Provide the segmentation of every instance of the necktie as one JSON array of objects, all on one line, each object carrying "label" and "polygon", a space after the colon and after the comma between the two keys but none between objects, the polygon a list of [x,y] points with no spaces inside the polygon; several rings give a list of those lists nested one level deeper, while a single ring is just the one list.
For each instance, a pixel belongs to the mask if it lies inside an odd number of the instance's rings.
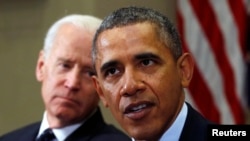
[{"label": "necktie", "polygon": [[45,130],[36,141],[51,141],[56,138],[54,134],[53,135],[53,131],[49,128]]}]

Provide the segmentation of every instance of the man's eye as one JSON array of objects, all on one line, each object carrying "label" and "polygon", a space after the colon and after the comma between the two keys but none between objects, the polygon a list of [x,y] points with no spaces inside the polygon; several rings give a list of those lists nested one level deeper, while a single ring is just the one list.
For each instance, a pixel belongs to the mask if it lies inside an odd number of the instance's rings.
[{"label": "man's eye", "polygon": [[58,65],[61,70],[66,70],[71,68],[71,65],[68,63],[61,63]]},{"label": "man's eye", "polygon": [[93,71],[88,71],[88,75],[91,76],[95,75],[97,74]]},{"label": "man's eye", "polygon": [[105,76],[110,76],[114,75],[118,73],[118,70],[115,68],[111,68],[107,70],[105,74]]},{"label": "man's eye", "polygon": [[153,60],[147,59],[145,60],[144,60],[140,63],[144,66],[148,66],[153,64],[155,62]]},{"label": "man's eye", "polygon": [[70,65],[65,63],[61,65],[63,66],[61,67],[66,68],[70,68]]}]

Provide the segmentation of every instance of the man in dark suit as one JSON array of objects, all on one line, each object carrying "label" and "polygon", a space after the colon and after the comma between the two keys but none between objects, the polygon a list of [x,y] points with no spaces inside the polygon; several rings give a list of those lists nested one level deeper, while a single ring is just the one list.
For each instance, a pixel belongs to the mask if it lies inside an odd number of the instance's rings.
[{"label": "man in dark suit", "polygon": [[41,122],[35,123],[8,133],[0,137],[0,141],[29,141],[42,140],[43,137],[50,138],[54,141],[125,141],[132,140],[127,135],[113,126],[105,123],[101,114],[100,108],[98,107],[99,99],[92,82],[91,76],[95,73],[92,65],[91,54],[92,39],[96,30],[101,23],[100,19],[92,16],[84,15],[69,15],[54,23],[49,30],[45,39],[44,47],[40,52],[37,63],[36,70],[36,79],[43,84],[41,90],[45,107],[45,111]]},{"label": "man in dark suit", "polygon": [[93,40],[92,57],[94,65],[97,74],[92,76],[98,93],[103,103],[106,107],[110,107],[111,112],[126,132],[135,140],[160,141],[206,141],[207,127],[211,122],[205,118],[188,104],[185,100],[185,93],[184,88],[188,87],[192,78],[194,62],[190,54],[182,51],[180,39],[177,31],[174,26],[166,16],[152,9],[141,7],[136,7],[132,6],[118,9],[106,17],[97,31]]}]

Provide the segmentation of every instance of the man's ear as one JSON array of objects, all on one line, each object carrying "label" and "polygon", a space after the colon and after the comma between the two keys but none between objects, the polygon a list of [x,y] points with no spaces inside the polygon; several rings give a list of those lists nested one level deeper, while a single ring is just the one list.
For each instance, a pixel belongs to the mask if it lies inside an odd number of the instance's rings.
[{"label": "man's ear", "polygon": [[189,53],[185,53],[178,59],[177,63],[181,79],[181,83],[183,87],[188,87],[191,81],[193,74],[194,62],[192,57]]},{"label": "man's ear", "polygon": [[45,62],[44,57],[44,53],[42,49],[39,53],[39,54],[36,66],[36,77],[39,82],[41,82],[43,80],[44,76],[44,64]]},{"label": "man's ear", "polygon": [[109,106],[106,100],[105,95],[104,95],[101,87],[98,80],[96,75],[93,75],[92,78],[95,88],[99,96],[99,97],[101,100],[104,106],[108,108]]}]

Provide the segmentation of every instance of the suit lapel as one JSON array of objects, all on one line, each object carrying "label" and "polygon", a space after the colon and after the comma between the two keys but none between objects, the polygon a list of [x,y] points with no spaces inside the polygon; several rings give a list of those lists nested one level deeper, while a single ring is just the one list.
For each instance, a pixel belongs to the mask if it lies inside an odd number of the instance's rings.
[{"label": "suit lapel", "polygon": [[204,118],[201,114],[194,110],[189,103],[186,103],[188,108],[188,112],[187,116],[183,129],[180,139],[180,141],[203,141],[206,136],[206,129],[208,124],[210,124],[210,122]]},{"label": "suit lapel", "polygon": [[23,132],[19,134],[18,140],[23,141],[33,141],[35,140],[38,133],[39,129],[41,123],[39,122],[34,124],[33,124],[27,127],[25,127],[27,128],[21,131]]}]

